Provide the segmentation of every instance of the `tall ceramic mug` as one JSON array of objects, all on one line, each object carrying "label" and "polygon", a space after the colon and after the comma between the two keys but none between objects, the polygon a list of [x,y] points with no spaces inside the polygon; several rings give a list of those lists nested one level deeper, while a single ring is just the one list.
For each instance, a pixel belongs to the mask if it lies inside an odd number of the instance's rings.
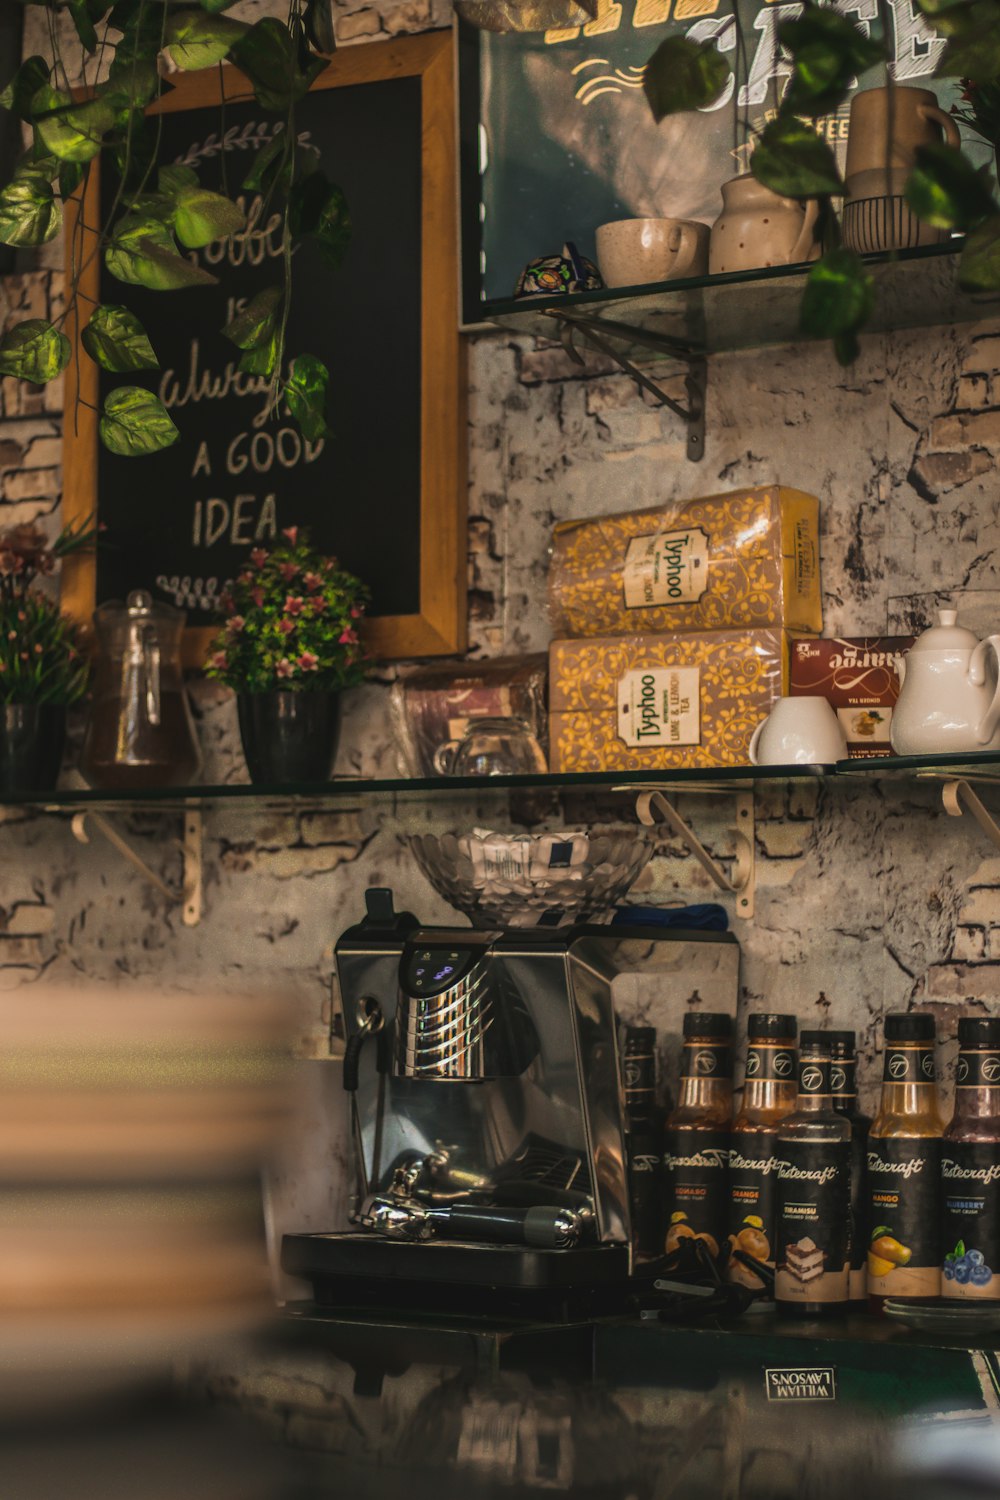
[{"label": "tall ceramic mug", "polygon": [[707,272],[709,229],[700,222],[669,218],[636,218],[610,222],[599,226],[595,236],[598,262],[605,284],[611,288],[703,275]]},{"label": "tall ceramic mug", "polygon": [[960,132],[954,120],[939,107],[935,93],[925,89],[894,85],[865,90],[855,94],[851,102],[846,164],[846,181],[850,192],[851,178],[862,172],[897,168],[910,172],[915,165],[917,147],[944,142],[957,147],[960,143]]},{"label": "tall ceramic mug", "polygon": [[776,701],[768,717],[754,731],[749,747],[749,758],[752,765],[816,765],[831,764],[847,757],[846,740],[837,715],[825,697],[784,697]]}]

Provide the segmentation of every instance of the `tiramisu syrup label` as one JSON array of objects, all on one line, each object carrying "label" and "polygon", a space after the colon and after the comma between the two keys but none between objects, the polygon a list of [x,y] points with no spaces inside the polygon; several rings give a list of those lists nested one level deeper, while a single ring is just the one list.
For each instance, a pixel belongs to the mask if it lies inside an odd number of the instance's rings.
[{"label": "tiramisu syrup label", "polygon": [[941,1173],[942,1207],[942,1296],[951,1299],[1000,1299],[1000,1141],[955,1141],[946,1139],[942,1146]]},{"label": "tiramisu syrup label", "polygon": [[888,1298],[938,1296],[941,1282],[940,1193],[941,1140],[934,1137],[869,1137],[867,1167],[869,1205],[868,1222],[868,1294]]},{"label": "tiramisu syrup label", "polygon": [[[846,1302],[848,1298],[850,1166],[850,1145],[848,1140],[820,1143],[784,1140],[779,1143],[776,1189],[776,1300],[787,1303]],[[803,1063],[803,1080],[808,1065]]]},{"label": "tiramisu syrup label", "polygon": [[717,1255],[725,1236],[728,1206],[729,1136],[727,1132],[690,1128],[670,1128],[667,1133],[664,1160],[668,1209],[667,1218],[666,1251],[673,1250],[680,1235],[690,1233],[705,1240],[713,1256]]},{"label": "tiramisu syrup label", "polygon": [[787,1082],[794,1078],[796,1065],[796,1053],[794,1049],[774,1043],[756,1042],[748,1048],[745,1071],[745,1078],[772,1081]]}]

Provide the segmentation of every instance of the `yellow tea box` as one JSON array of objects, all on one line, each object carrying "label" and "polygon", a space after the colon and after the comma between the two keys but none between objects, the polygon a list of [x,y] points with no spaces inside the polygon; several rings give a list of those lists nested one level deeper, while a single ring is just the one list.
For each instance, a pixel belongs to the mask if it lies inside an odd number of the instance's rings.
[{"label": "yellow tea box", "polygon": [[655,769],[747,765],[750,736],[787,688],[789,637],[783,630],[763,629],[747,631],[726,630],[702,634],[639,635],[583,640],[555,640],[550,647],[550,765],[553,772]]},{"label": "yellow tea box", "polygon": [[571,637],[772,627],[818,634],[822,627],[818,537],[818,500],[802,492],[773,485],[667,504],[650,509],[562,523],[555,527],[549,578],[549,599],[554,635]]}]

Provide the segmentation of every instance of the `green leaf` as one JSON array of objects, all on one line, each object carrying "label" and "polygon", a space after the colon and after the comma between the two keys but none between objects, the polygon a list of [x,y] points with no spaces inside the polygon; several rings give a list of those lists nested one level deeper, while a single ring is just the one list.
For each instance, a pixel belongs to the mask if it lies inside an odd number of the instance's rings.
[{"label": "green leaf", "polygon": [[88,162],[100,151],[105,134],[111,130],[115,122],[115,110],[109,99],[100,97],[75,104],[65,93],[53,89],[46,83],[32,99],[32,116],[37,136],[50,153],[61,161]]},{"label": "green leaf", "polygon": [[266,146],[256,152],[253,163],[242,184],[247,191],[265,191],[270,185],[277,168],[283,158],[286,141],[286,133],[283,127],[272,138]]},{"label": "green leaf", "polygon": [[183,189],[199,187],[199,181],[197,173],[190,167],[179,165],[166,165],[159,169],[157,183],[159,193],[174,200]]},{"label": "green leaf", "polygon": [[23,121],[30,121],[32,100],[39,90],[47,84],[49,79],[49,68],[42,56],[34,55],[25,60],[16,71],[10,82],[0,95],[0,107],[11,112]]},{"label": "green leaf", "polygon": [[916,149],[916,166],[905,184],[904,195],[909,206],[920,219],[937,228],[966,231],[974,228],[998,208],[983,177],[972,165],[960,149],[941,143],[933,143]]},{"label": "green leaf", "polygon": [[702,108],[714,102],[722,92],[731,74],[731,68],[713,42],[697,43],[682,35],[667,37],[659,46],[647,63],[643,78],[643,89],[657,124],[670,114]]},{"label": "green leaf", "polygon": [[185,71],[205,69],[222,61],[229,55],[232,45],[250,29],[246,24],[222,15],[212,15],[199,8],[174,13],[168,17],[165,38],[171,57],[178,68]]},{"label": "green leaf", "polygon": [[317,442],[321,438],[333,435],[325,420],[325,405],[329,375],[326,366],[318,359],[310,355],[301,355],[296,358],[284,392],[284,398],[304,437],[310,442]]},{"label": "green leaf", "polygon": [[966,1252],[966,1248],[964,1242],[961,1238],[957,1243],[955,1249],[956,1258],[960,1258],[964,1256]]},{"label": "green leaf", "polygon": [[157,66],[157,59],[161,46],[163,19],[162,7],[141,3],[114,6],[109,23],[123,33],[117,44],[108,74],[109,85],[123,89],[132,105],[140,109],[157,96],[161,87]]},{"label": "green leaf", "polygon": [[872,1242],[884,1235],[892,1235],[893,1233],[891,1226],[881,1225],[872,1230],[870,1238]]},{"label": "green leaf", "polygon": [[100,437],[106,448],[114,454],[131,457],[152,454],[170,446],[179,438],[179,432],[160,400],[150,391],[134,386],[121,386],[110,392],[105,401],[103,413],[99,422]]},{"label": "green leaf", "polygon": [[783,197],[801,198],[840,192],[843,188],[832,150],[809,125],[791,116],[780,115],[766,126],[751,158],[751,170],[756,179]]},{"label": "green leaf", "polygon": [[86,0],[68,0],[68,9],[79,39],[86,52],[92,54],[97,50],[98,39],[93,20]]},{"label": "green leaf", "polygon": [[345,195],[340,187],[329,183],[322,172],[316,171],[294,184],[289,200],[289,223],[293,236],[312,234],[317,241],[325,259],[335,267],[339,266],[350,241],[352,229],[351,219]]},{"label": "green leaf", "polygon": [[288,27],[273,17],[265,17],[255,23],[231,49],[230,58],[250,77],[257,102],[267,111],[283,114],[307,93],[312,83],[327,66],[325,59],[314,58],[304,69],[300,67],[297,47]]},{"label": "green leaf", "polygon": [[114,159],[126,194],[137,190],[152,178],[157,147],[157,135],[152,123],[148,125],[142,108],[125,112],[118,120],[119,139],[114,147]]},{"label": "green leaf", "polygon": [[782,104],[782,112],[808,115],[814,118],[835,109],[845,97],[855,76],[885,58],[885,45],[868,37],[847,17],[832,9],[815,5],[809,0],[799,18],[784,23],[779,29],[779,41],[792,53],[792,72]]},{"label": "green leaf", "polygon": [[959,284],[965,291],[1000,291],[1000,214],[994,214],[969,234],[965,241],[959,269]]},{"label": "green leaf", "polygon": [[337,47],[331,0],[308,0],[302,17],[306,36],[311,46],[321,53],[333,53]]},{"label": "green leaf", "polygon": [[10,329],[0,341],[0,375],[14,376],[39,384],[45,383],[57,377],[68,365],[71,355],[70,340],[45,320],[29,319]]},{"label": "green leaf", "polygon": [[136,315],[121,305],[101,304],[95,310],[81,336],[84,347],[92,359],[102,368],[113,373],[126,373],[137,370],[158,368],[158,361],[145,331]]},{"label": "green leaf", "polygon": [[58,176],[60,197],[64,202],[77,190],[84,176],[84,164],[72,162],[63,162],[59,167]]},{"label": "green leaf", "polygon": [[812,337],[846,338],[845,351],[853,346],[853,336],[868,321],[874,306],[874,280],[857,254],[844,248],[830,250],[812,269],[807,278],[800,314],[800,324],[803,332]]},{"label": "green leaf", "polygon": [[236,0],[200,0],[201,8],[209,14],[217,14],[230,8],[238,1]]},{"label": "green leaf", "polygon": [[38,246],[51,240],[58,234],[62,223],[62,208],[55,200],[51,185],[42,173],[20,172],[0,192],[0,243],[13,246]]},{"label": "green leaf", "polygon": [[985,23],[951,37],[935,71],[937,76],[946,77],[954,76],[980,83],[991,83],[1000,73],[1000,12],[995,12]]},{"label": "green leaf", "polygon": [[153,290],[165,291],[215,283],[217,279],[188,258],[177,254],[173,237],[166,225],[151,216],[128,215],[116,225],[111,242],[105,252],[105,262],[111,274],[128,283],[142,285]]},{"label": "green leaf", "polygon": [[198,248],[237,232],[245,227],[245,214],[230,198],[199,187],[182,189],[178,195],[172,224],[178,240],[187,248]]},{"label": "green leaf", "polygon": [[277,364],[280,316],[284,295],[281,287],[270,287],[258,292],[249,303],[222,331],[224,336],[245,352],[239,363],[239,370],[269,377]]}]

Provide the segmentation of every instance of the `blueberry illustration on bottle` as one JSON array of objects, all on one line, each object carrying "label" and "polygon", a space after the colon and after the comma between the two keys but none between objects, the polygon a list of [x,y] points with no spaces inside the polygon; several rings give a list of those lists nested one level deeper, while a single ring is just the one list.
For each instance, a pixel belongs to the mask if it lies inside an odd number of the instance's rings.
[{"label": "blueberry illustration on bottle", "polygon": [[1000,1300],[1000,1162],[1000,1018],[963,1018],[958,1025],[960,1052],[956,1069],[955,1112],[943,1139],[941,1165],[943,1258],[941,1272],[941,1295],[947,1299]]}]

